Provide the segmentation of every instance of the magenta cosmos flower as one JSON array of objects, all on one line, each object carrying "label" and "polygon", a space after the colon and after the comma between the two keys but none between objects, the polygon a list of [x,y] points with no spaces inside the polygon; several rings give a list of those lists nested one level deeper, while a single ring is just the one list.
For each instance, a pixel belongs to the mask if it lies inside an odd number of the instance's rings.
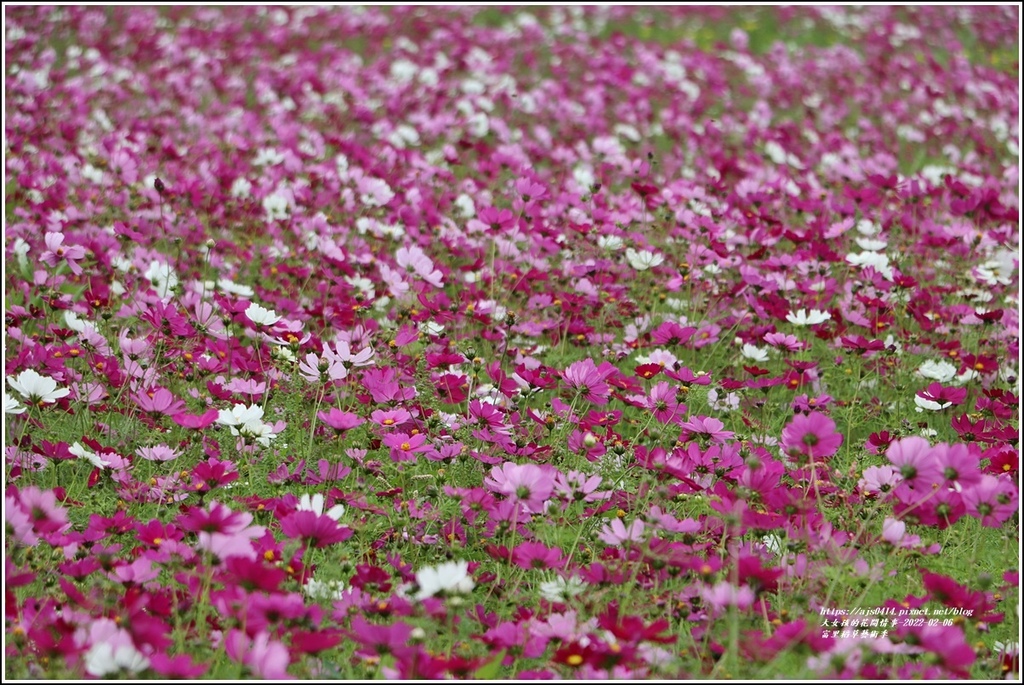
[{"label": "magenta cosmos flower", "polygon": [[320,548],[335,544],[346,540],[352,536],[354,531],[338,524],[336,520],[329,515],[310,510],[298,510],[281,519],[281,531],[290,538],[305,539],[315,547]]},{"label": "magenta cosmos flower", "polygon": [[806,415],[795,415],[782,432],[781,445],[783,452],[787,455],[802,462],[820,460],[833,456],[843,442],[843,436],[836,431],[836,424],[828,417],[816,411]]}]

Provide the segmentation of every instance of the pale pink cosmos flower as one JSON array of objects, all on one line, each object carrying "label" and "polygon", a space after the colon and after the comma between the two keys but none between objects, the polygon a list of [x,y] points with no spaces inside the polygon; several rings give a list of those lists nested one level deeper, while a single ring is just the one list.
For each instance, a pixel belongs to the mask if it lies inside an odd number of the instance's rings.
[{"label": "pale pink cosmos flower", "polygon": [[63,246],[65,235],[60,232],[48,232],[44,238],[47,249],[40,256],[41,261],[51,267],[55,267],[62,261],[66,262],[73,274],[79,275],[84,271],[77,262],[85,257],[86,251],[82,246]]},{"label": "pale pink cosmos flower", "polygon": [[286,670],[290,660],[287,647],[283,643],[271,639],[267,633],[261,632],[251,639],[241,630],[231,629],[224,639],[224,646],[228,657],[234,661],[243,663],[257,679],[282,680],[291,678]]},{"label": "pale pink cosmos flower", "polygon": [[593,502],[607,499],[613,494],[609,491],[597,491],[603,479],[598,475],[589,475],[579,471],[572,471],[567,474],[557,473],[553,481],[554,489],[562,498],[572,501]]},{"label": "pale pink cosmos flower", "polygon": [[413,273],[425,281],[436,287],[443,287],[443,280],[441,271],[434,268],[432,260],[416,245],[400,247],[396,253],[396,263],[408,272]]},{"label": "pale pink cosmos flower", "polygon": [[705,586],[700,589],[700,596],[717,611],[733,605],[741,610],[749,608],[755,600],[755,594],[752,589],[745,584],[737,587],[726,581],[721,581],[711,587]]},{"label": "pale pink cosmos flower", "polygon": [[339,337],[335,342],[333,348],[328,344],[324,345],[324,355],[329,359],[335,360],[347,367],[362,367],[372,365],[375,351],[367,345],[354,354],[352,350],[353,346],[349,341]]},{"label": "pale pink cosmos flower", "polygon": [[543,511],[544,504],[554,491],[554,477],[536,464],[516,464],[512,462],[506,462],[499,466],[493,466],[490,476],[484,479],[484,484],[492,491],[506,495],[512,501],[521,501],[529,512],[536,513]]},{"label": "pale pink cosmos flower", "polygon": [[357,180],[357,187],[360,194],[360,201],[365,205],[369,207],[381,207],[386,205],[391,202],[395,195],[393,191],[387,183],[383,180],[371,177],[363,177]]},{"label": "pale pink cosmos flower", "polygon": [[906,533],[906,523],[892,518],[887,517],[883,522],[882,529],[882,539],[895,546],[910,548],[918,547],[921,543],[920,537],[915,535],[910,535]]},{"label": "pale pink cosmos flower", "polygon": [[644,521],[638,519],[634,520],[628,527],[624,525],[621,519],[615,518],[610,524],[606,524],[598,534],[598,538],[603,542],[611,546],[619,546],[626,542],[638,542],[642,540],[645,527]]},{"label": "pale pink cosmos flower", "polygon": [[892,492],[903,479],[898,470],[891,466],[871,466],[864,470],[862,477],[858,482],[858,488],[862,493],[876,496]]},{"label": "pale pink cosmos flower", "polygon": [[142,447],[137,450],[137,454],[142,458],[150,461],[163,462],[172,460],[180,456],[180,453],[166,445],[161,444],[150,447]]},{"label": "pale pink cosmos flower", "polygon": [[330,358],[326,353],[322,358],[313,353],[308,353],[305,358],[300,360],[298,366],[300,373],[305,380],[311,383],[325,383],[331,381],[343,380],[348,374],[347,369],[339,360]]},{"label": "pale pink cosmos flower", "polygon": [[686,440],[700,439],[715,442],[725,442],[733,438],[735,432],[724,430],[724,422],[714,418],[701,415],[680,424],[682,430],[681,439]]}]

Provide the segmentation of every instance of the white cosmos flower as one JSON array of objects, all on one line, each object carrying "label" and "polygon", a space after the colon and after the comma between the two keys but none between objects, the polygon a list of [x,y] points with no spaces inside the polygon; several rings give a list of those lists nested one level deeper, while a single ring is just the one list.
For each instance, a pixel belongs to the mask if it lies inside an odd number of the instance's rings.
[{"label": "white cosmos flower", "polygon": [[273,426],[257,420],[245,423],[240,429],[231,428],[232,434],[236,434],[254,441],[265,447],[269,446],[271,441],[278,436],[273,431]]},{"label": "white cosmos flower", "polygon": [[281,220],[287,219],[290,213],[289,203],[288,198],[283,195],[275,193],[267,196],[262,200],[262,205],[266,213],[266,217],[268,221]]},{"label": "white cosmos flower", "polygon": [[338,580],[320,581],[311,577],[303,588],[304,592],[310,597],[314,599],[339,600],[343,598],[346,587],[342,581]]},{"label": "white cosmos flower", "polygon": [[254,160],[253,164],[257,166],[274,166],[282,163],[285,159],[283,154],[272,148],[262,148],[258,151],[257,158]]},{"label": "white cosmos flower", "polygon": [[232,197],[239,198],[249,198],[253,184],[243,177],[238,177],[233,183],[229,193]]},{"label": "white cosmos flower", "polygon": [[115,649],[110,643],[104,642],[92,646],[85,655],[85,661],[86,671],[91,675],[99,677],[125,670],[132,673],[137,673],[150,667],[150,660],[131,644],[120,645]]},{"label": "white cosmos flower", "polygon": [[867,219],[861,219],[856,225],[856,230],[862,234],[862,235],[871,236],[877,235],[881,230],[878,225]]},{"label": "white cosmos flower", "polygon": [[664,262],[664,257],[659,253],[643,250],[638,251],[632,248],[628,248],[626,252],[626,258],[631,267],[638,271],[643,271],[658,266]]},{"label": "white cosmos flower", "polygon": [[[324,495],[317,493],[313,495],[305,494],[301,496],[297,510],[302,511],[312,511],[320,516],[324,515]],[[345,509],[344,505],[336,505],[327,511],[326,515],[336,521],[339,520],[344,513]]]},{"label": "white cosmos flower", "polygon": [[26,408],[20,405],[16,399],[12,398],[4,391],[4,414],[20,414],[25,412]]},{"label": "white cosmos flower", "polygon": [[786,319],[792,324],[801,326],[808,325],[816,325],[831,319],[831,314],[827,311],[799,309],[795,312],[791,312],[787,314]]},{"label": "white cosmos flower", "polygon": [[468,573],[468,562],[462,561],[445,563],[435,567],[429,567],[422,569],[416,573],[416,580],[419,590],[414,599],[421,600],[443,592],[459,594],[468,594],[476,585]]},{"label": "white cosmos flower", "polygon": [[149,280],[160,298],[170,297],[172,291],[178,284],[178,278],[175,272],[168,264],[154,260],[150,264],[143,276]]},{"label": "white cosmos flower", "polygon": [[888,280],[892,280],[893,274],[893,270],[889,262],[889,258],[885,253],[875,252],[865,250],[859,253],[851,253],[846,256],[846,261],[852,265],[864,267],[870,266],[880,273]]},{"label": "white cosmos flower", "polygon": [[217,281],[217,285],[222,291],[245,298],[251,298],[254,294],[253,289],[247,286],[235,283],[229,279],[225,278],[222,278]]},{"label": "white cosmos flower", "polygon": [[887,241],[875,238],[856,238],[855,241],[862,250],[872,252],[877,252],[883,250],[887,247]]},{"label": "white cosmos flower", "polygon": [[427,335],[437,336],[444,332],[444,326],[433,321],[426,321],[419,324],[418,331]]},{"label": "white cosmos flower", "polygon": [[949,362],[941,361],[927,360],[917,369],[917,374],[925,378],[935,380],[941,383],[947,383],[953,379],[957,373],[957,367]]},{"label": "white cosmos flower", "polygon": [[935,401],[923,398],[915,394],[914,400],[917,407],[916,411],[921,412],[925,410],[938,411],[951,406],[951,402],[940,403]]},{"label": "white cosmos flower", "polygon": [[258,405],[247,406],[243,404],[236,404],[229,410],[219,410],[216,422],[234,428],[255,421],[261,421],[263,416],[263,408]]},{"label": "white cosmos flower", "polygon": [[101,469],[110,465],[110,463],[104,460],[98,455],[87,449],[78,442],[76,442],[68,448],[69,452],[79,458],[89,461],[96,467]]},{"label": "white cosmos flower", "polygon": [[281,317],[277,315],[273,309],[267,309],[255,303],[251,303],[247,308],[245,312],[246,316],[256,325],[271,326],[280,321]]},{"label": "white cosmos flower", "polygon": [[463,217],[467,218],[471,218],[476,216],[475,204],[472,198],[467,194],[463,193],[457,198],[454,203]]},{"label": "white cosmos flower", "polygon": [[16,377],[7,376],[7,381],[10,386],[33,404],[51,403],[70,394],[70,390],[66,388],[57,389],[57,383],[52,378],[44,376],[31,369],[27,369]]},{"label": "white cosmos flower", "polygon": [[603,249],[614,251],[621,249],[624,245],[624,241],[621,237],[613,235],[603,235],[598,238],[598,246]]},{"label": "white cosmos flower", "polygon": [[561,577],[557,577],[553,580],[542,583],[539,588],[542,597],[551,602],[563,603],[569,599],[578,595],[585,590],[586,585],[582,580],[575,576],[566,579]]},{"label": "white cosmos flower", "polygon": [[764,362],[768,360],[768,354],[766,350],[750,344],[743,344],[741,351],[741,355],[756,362]]}]

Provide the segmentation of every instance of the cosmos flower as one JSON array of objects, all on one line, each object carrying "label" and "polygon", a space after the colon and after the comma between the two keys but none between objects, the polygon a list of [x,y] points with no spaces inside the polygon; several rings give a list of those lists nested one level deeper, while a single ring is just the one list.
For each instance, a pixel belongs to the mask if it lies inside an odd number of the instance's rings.
[{"label": "cosmos flower", "polygon": [[637,271],[644,271],[658,266],[664,262],[664,258],[661,254],[646,250],[642,250],[638,251],[633,248],[626,249],[626,258],[631,267]]},{"label": "cosmos flower", "polygon": [[5,392],[4,395],[4,413],[12,415],[23,414],[27,409],[19,403],[16,399],[12,398]]},{"label": "cosmos flower", "polygon": [[831,319],[831,314],[827,311],[799,309],[798,311],[787,313],[786,320],[795,325],[801,326],[816,325]]},{"label": "cosmos flower", "polygon": [[70,394],[70,388],[57,388],[57,383],[52,378],[44,376],[32,369],[27,369],[15,377],[7,377],[8,384],[32,404],[38,405],[51,403]]},{"label": "cosmos flower", "polygon": [[256,303],[251,303],[245,311],[246,317],[253,323],[258,326],[272,326],[282,319],[274,310],[265,308]]},{"label": "cosmos flower", "polygon": [[73,274],[78,275],[84,271],[78,262],[86,256],[85,248],[77,245],[71,246],[62,245],[65,238],[64,233],[56,232],[47,232],[44,239],[47,249],[40,256],[41,261],[51,267],[57,266],[61,261],[66,262]]},{"label": "cosmos flower", "polygon": [[467,594],[473,590],[475,584],[468,572],[468,561],[452,561],[433,567],[428,567],[417,571],[415,578],[419,589],[413,598],[421,600],[434,596],[440,593],[457,594]]}]

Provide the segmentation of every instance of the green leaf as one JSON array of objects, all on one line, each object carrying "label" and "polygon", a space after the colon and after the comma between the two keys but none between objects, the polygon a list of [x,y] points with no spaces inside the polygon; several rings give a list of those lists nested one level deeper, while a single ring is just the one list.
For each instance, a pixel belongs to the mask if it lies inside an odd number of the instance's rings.
[{"label": "green leaf", "polygon": [[474,679],[487,680],[492,680],[496,679],[506,653],[503,649],[494,659],[480,667],[474,674]]}]

